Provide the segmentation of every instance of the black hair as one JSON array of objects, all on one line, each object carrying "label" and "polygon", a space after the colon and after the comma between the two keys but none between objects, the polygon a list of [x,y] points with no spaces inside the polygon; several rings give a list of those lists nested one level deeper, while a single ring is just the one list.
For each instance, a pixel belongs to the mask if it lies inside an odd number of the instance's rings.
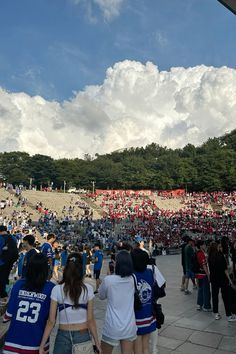
[{"label": "black hair", "polygon": [[122,278],[125,277],[131,276],[133,272],[133,265],[132,258],[129,252],[125,250],[119,251],[116,257],[115,274],[121,276]]},{"label": "black hair", "polygon": [[23,239],[23,241],[27,241],[30,246],[34,246],[35,242],[35,237],[33,235],[29,234],[30,235],[26,235]]},{"label": "black hair", "polygon": [[7,227],[3,225],[0,225],[0,232],[7,232]]},{"label": "black hair", "polygon": [[55,234],[51,233],[50,233],[47,235],[47,239],[48,241],[54,238],[56,239],[56,238]]},{"label": "black hair", "polygon": [[148,264],[151,265],[156,265],[156,259],[154,257],[150,257],[149,260]]},{"label": "black hair", "polygon": [[200,251],[200,247],[206,243],[202,240],[199,240],[196,242],[196,246]]},{"label": "black hair", "polygon": [[131,252],[131,256],[132,256],[134,270],[138,272],[144,272],[146,269],[149,262],[149,256],[147,252],[142,250],[138,248],[136,248]]},{"label": "black hair", "polygon": [[208,256],[208,262],[210,266],[215,266],[215,265],[219,259],[220,252],[218,251],[218,247],[219,243],[214,241],[212,242],[211,243],[209,247]]},{"label": "black hair", "polygon": [[44,254],[40,253],[37,253],[32,256],[27,264],[26,269],[26,274],[25,279],[26,277],[25,288],[27,290],[39,292],[42,291],[43,288],[47,280],[48,276],[48,263],[47,258]]},{"label": "black hair", "polygon": [[63,278],[60,284],[64,284],[64,290],[66,297],[68,294],[70,298],[73,302],[73,308],[78,308],[79,306],[79,298],[82,292],[83,289],[86,293],[87,289],[83,281],[83,275],[84,270],[83,267],[83,258],[81,254],[79,253],[74,252],[69,255],[66,264],[63,274]]},{"label": "black hair", "polygon": [[122,250],[126,250],[130,252],[131,252],[133,248],[130,243],[126,242],[123,242],[122,246],[118,249]]}]

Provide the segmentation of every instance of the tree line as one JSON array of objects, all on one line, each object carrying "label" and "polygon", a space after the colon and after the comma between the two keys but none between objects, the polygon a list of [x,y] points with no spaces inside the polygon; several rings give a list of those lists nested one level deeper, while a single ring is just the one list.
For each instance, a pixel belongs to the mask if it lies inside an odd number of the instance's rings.
[{"label": "tree line", "polygon": [[0,153],[0,175],[9,183],[29,186],[31,178],[33,185],[46,187],[52,183],[54,188],[61,188],[66,180],[66,188],[72,187],[92,189],[92,181],[96,183],[96,188],[109,189],[150,189],[163,190],[179,188],[184,188],[190,191],[211,191],[224,190],[229,191],[236,190],[236,129],[230,133],[218,138],[211,138],[200,146],[196,147],[190,143],[181,149],[172,149],[153,143],[144,147],[126,149],[103,155],[96,154],[94,158],[87,154],[83,158],[66,159],[68,158],[54,159],[49,156],[37,154],[32,156],[24,152],[6,152]]}]

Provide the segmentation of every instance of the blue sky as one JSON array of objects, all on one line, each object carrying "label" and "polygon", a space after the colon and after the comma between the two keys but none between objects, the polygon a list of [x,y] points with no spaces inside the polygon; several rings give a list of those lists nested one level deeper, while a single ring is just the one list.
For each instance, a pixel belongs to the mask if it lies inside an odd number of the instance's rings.
[{"label": "blue sky", "polygon": [[150,60],[162,70],[168,70],[172,67],[181,66],[186,68],[202,64],[218,67],[225,66],[235,68],[236,58],[235,36],[236,30],[236,17],[215,0],[126,0],[120,1],[120,6],[114,16],[108,16],[103,12],[104,8],[95,0],[9,0],[1,2],[0,17],[0,87],[12,92],[24,92],[30,95],[40,95],[49,100],[63,101],[73,96],[73,92],[83,90],[86,85],[102,84],[107,68],[118,62],[126,59],[138,61],[145,63]]}]

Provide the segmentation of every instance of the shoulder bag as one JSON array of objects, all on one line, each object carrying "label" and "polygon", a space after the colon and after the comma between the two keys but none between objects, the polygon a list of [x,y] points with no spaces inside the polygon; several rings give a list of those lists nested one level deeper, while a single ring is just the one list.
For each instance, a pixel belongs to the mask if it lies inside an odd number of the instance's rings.
[{"label": "shoulder bag", "polygon": [[[94,354],[94,350],[92,341],[90,340],[88,341],[75,344],[74,344],[71,331],[69,331],[70,335],[70,339],[72,344],[72,349],[71,354]],[[69,326],[68,316],[67,315],[66,308],[64,300],[63,292],[62,291],[62,286],[61,289],[61,293],[62,297],[63,305],[65,311],[66,319]]]},{"label": "shoulder bag", "polygon": [[[165,291],[163,285],[162,287],[159,287],[157,281],[155,277],[155,272],[154,265],[152,266],[153,280],[153,285],[152,289],[153,293],[152,298],[152,304],[153,314],[156,319],[157,323],[157,327],[159,330],[164,323],[165,317],[162,310],[162,305],[156,302],[161,297],[162,297],[166,296]],[[161,296],[160,297],[160,292],[162,288],[163,287],[164,294],[164,296],[162,292]]]},{"label": "shoulder bag", "polygon": [[159,286],[156,279],[155,274],[154,264],[153,266],[152,264],[152,270],[154,282],[153,285],[153,296],[156,301],[160,298],[162,298],[166,296],[165,287],[165,282],[160,288]]}]

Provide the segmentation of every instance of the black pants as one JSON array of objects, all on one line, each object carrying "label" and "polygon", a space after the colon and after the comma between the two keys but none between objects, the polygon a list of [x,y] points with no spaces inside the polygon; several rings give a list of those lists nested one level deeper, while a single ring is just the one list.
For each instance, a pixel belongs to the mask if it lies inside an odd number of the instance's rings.
[{"label": "black pants", "polygon": [[235,281],[236,279],[236,264],[234,261],[233,263],[233,275]]},{"label": "black pants", "polygon": [[0,266],[0,298],[4,298],[8,296],[7,292],[6,291],[6,286],[9,282],[9,277],[11,270],[13,266],[12,262],[11,264],[5,264]]},{"label": "black pants", "polygon": [[212,297],[213,309],[213,313],[218,313],[219,293],[220,288],[221,290],[221,292],[225,310],[226,316],[228,316],[232,315],[232,307],[231,290],[229,285],[223,285],[221,286],[215,283],[211,283],[212,291]]}]

